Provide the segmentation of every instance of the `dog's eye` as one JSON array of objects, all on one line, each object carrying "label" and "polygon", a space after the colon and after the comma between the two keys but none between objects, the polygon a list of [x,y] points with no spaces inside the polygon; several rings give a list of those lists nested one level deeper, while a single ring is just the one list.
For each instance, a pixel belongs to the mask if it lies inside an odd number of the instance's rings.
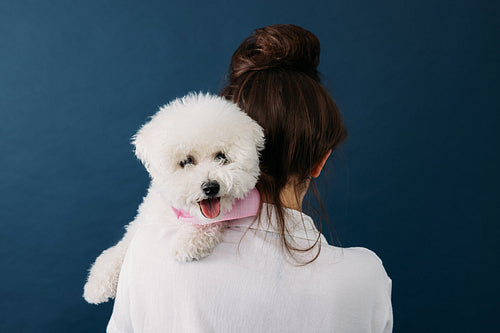
[{"label": "dog's eye", "polygon": [[227,162],[227,158],[225,154],[221,152],[218,152],[215,157],[215,159],[221,162],[225,163]]},{"label": "dog's eye", "polygon": [[190,156],[189,155],[186,159],[180,162],[179,161],[179,166],[180,164],[181,168],[183,168],[187,165],[192,164],[194,164],[194,161],[192,157]]}]

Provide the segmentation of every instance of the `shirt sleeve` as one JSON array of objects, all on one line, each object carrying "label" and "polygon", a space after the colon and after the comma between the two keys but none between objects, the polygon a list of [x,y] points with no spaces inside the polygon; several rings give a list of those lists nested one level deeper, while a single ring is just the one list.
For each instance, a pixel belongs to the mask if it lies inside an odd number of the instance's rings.
[{"label": "shirt sleeve", "polygon": [[[391,299],[392,289],[392,281],[385,269],[382,261],[375,252],[365,248],[356,248],[356,250],[363,254],[363,266],[366,268],[364,281],[366,289],[362,292],[365,296],[370,295],[371,303],[370,309],[371,316],[369,333],[391,333],[393,329],[393,312]],[[365,298],[362,302],[366,302],[369,300]]]},{"label": "shirt sleeve", "polygon": [[391,300],[392,288],[392,281],[388,276],[387,278],[387,289],[386,310],[386,314],[385,325],[382,332],[385,333],[392,333],[393,329],[393,313]]},{"label": "shirt sleeve", "polygon": [[391,297],[392,297],[392,280],[387,274],[382,261],[374,252],[370,251],[376,258],[378,262],[379,268],[378,273],[380,281],[381,281],[377,298],[376,303],[376,308],[374,312],[376,317],[374,322],[378,323],[373,326],[373,333],[391,333],[393,330],[393,313]]}]

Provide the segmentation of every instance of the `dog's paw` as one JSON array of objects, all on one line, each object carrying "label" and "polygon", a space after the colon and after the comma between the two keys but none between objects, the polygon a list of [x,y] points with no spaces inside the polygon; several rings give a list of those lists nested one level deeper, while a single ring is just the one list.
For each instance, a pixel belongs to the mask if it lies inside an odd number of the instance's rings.
[{"label": "dog's paw", "polygon": [[222,240],[222,231],[224,227],[224,223],[215,223],[207,226],[189,226],[182,228],[177,238],[174,248],[174,254],[177,261],[184,262],[189,262],[195,260],[199,260],[210,255],[214,249]]},{"label": "dog's paw", "polygon": [[97,279],[90,279],[89,277],[89,281],[85,284],[83,298],[89,303],[94,304],[98,304],[106,302],[111,299],[115,297],[115,287],[109,285],[104,281],[97,281]]},{"label": "dog's paw", "polygon": [[102,253],[91,267],[88,279],[84,287],[83,297],[88,303],[97,304],[105,302],[115,297],[122,260],[119,249],[112,247]]},{"label": "dog's paw", "polygon": [[175,257],[177,261],[182,262],[188,262],[196,260],[199,260],[211,254],[213,250],[213,248],[205,248],[203,249],[186,246],[187,247],[180,247],[175,250]]}]

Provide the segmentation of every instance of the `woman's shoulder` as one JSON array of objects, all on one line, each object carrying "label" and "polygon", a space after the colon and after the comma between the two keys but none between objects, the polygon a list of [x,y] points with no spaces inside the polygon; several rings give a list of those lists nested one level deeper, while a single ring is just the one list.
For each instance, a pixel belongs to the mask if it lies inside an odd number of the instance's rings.
[{"label": "woman's shoulder", "polygon": [[353,247],[343,248],[327,245],[322,247],[320,256],[318,263],[326,276],[335,278],[339,283],[343,281],[353,287],[357,286],[361,292],[366,290],[376,291],[382,294],[391,294],[392,281],[388,275],[381,259],[374,251],[363,247]]},{"label": "woman's shoulder", "polygon": [[341,248],[328,245],[322,249],[322,254],[317,262],[321,269],[321,283],[324,287],[321,291],[326,297],[329,306],[341,312],[344,318],[352,317],[353,322],[360,319],[350,311],[344,312],[344,309],[357,309],[357,314],[364,313],[374,327],[381,328],[373,331],[391,332],[392,326],[392,307],[391,303],[392,281],[388,275],[380,258],[374,251],[363,247],[357,247]]},{"label": "woman's shoulder", "polygon": [[373,251],[367,248],[363,247],[348,247],[346,248],[340,248],[341,253],[342,252],[346,259],[351,261],[355,264],[360,264],[368,268],[378,270],[382,269],[385,273],[383,262],[379,256]]},{"label": "woman's shoulder", "polygon": [[373,251],[364,247],[340,247],[329,245],[323,245],[321,251],[323,252],[322,259],[327,262],[331,263],[333,268],[336,263],[344,265],[357,270],[361,270],[365,273],[382,273],[387,275],[381,258]]}]

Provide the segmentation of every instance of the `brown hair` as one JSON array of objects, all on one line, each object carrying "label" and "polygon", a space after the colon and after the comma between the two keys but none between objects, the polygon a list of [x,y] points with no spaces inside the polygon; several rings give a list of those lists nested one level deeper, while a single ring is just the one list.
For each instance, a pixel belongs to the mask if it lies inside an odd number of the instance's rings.
[{"label": "brown hair", "polygon": [[[337,148],[347,135],[337,106],[322,84],[317,69],[319,63],[320,45],[318,38],[310,32],[298,26],[280,24],[257,29],[239,46],[232,56],[227,84],[220,95],[236,103],[265,129],[266,144],[260,160],[261,173],[257,187],[263,198],[276,207],[277,227],[280,234],[283,248],[295,259],[294,252],[308,252],[318,244],[319,236],[311,247],[304,249],[295,246],[285,237],[287,230],[280,193],[290,181],[294,181],[296,196],[309,185],[313,168],[329,151]],[[305,264],[315,260],[319,256],[320,245],[317,254]],[[316,190],[315,195],[322,208],[321,200]],[[321,220],[318,226],[321,232]]]}]

